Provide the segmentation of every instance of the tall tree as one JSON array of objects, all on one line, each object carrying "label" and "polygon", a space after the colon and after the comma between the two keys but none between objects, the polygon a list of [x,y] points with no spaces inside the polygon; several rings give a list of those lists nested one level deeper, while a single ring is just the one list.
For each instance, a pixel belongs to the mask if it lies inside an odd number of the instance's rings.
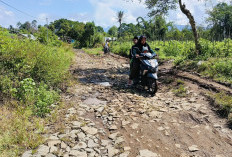
[{"label": "tall tree", "polygon": [[225,3],[218,3],[213,9],[213,10],[208,12],[209,16],[209,17],[207,20],[211,29],[211,34],[213,35],[214,39],[221,40],[225,38],[229,38],[231,37],[232,27],[232,5],[229,5]]},{"label": "tall tree", "polygon": [[123,11],[119,11],[118,13],[117,11],[117,19],[119,23],[119,39],[121,36],[121,29],[122,21],[124,17],[124,12]]},{"label": "tall tree", "polygon": [[104,31],[103,27],[99,26],[97,26],[96,29],[96,31],[100,33],[104,33]]},{"label": "tall tree", "polygon": [[37,22],[38,21],[34,20],[31,22],[31,26],[33,30],[34,33],[37,29]]},{"label": "tall tree", "polygon": [[11,24],[8,29],[10,33],[15,33],[16,31],[16,30]]},{"label": "tall tree", "polygon": [[84,35],[83,35],[85,39],[86,37],[89,41],[88,47],[89,46],[91,46],[91,37],[94,35],[95,31],[95,26],[94,22],[87,22],[84,28],[85,30]]},{"label": "tall tree", "polygon": [[114,37],[116,37],[118,33],[117,32],[118,28],[115,26],[113,26],[108,30],[108,34]]},{"label": "tall tree", "polygon": [[[197,31],[196,24],[194,18],[191,13],[186,7],[182,0],[145,0],[145,3],[148,8],[149,9],[151,10],[149,14],[149,16],[153,16],[159,14],[167,14],[169,10],[178,8],[177,7],[177,3],[182,13],[184,13],[189,20],[190,26],[191,24],[193,34],[194,36],[195,42],[195,46],[196,54],[200,54],[201,52],[201,46],[199,40],[199,36]],[[138,0],[140,1],[142,0]]]}]

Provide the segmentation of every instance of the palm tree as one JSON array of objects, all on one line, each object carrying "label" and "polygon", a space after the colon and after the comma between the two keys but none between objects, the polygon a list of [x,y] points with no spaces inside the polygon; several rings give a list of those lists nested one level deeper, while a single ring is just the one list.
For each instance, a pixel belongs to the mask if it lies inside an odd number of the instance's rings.
[{"label": "palm tree", "polygon": [[124,17],[124,12],[123,11],[119,11],[118,13],[117,11],[117,19],[119,23],[119,37],[121,37],[121,29],[122,21]]}]

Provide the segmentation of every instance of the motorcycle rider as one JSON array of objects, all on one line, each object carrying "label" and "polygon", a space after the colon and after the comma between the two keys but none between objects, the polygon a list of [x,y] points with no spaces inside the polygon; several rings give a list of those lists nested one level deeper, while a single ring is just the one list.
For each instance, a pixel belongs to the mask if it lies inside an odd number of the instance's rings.
[{"label": "motorcycle rider", "polygon": [[150,47],[146,42],[146,36],[141,35],[139,39],[137,44],[133,47],[132,52],[132,61],[133,59],[131,67],[130,80],[131,78],[134,82],[132,83],[135,85],[137,84],[139,80],[140,64],[141,63],[139,57],[140,53],[144,53],[149,52],[153,54],[157,55]]},{"label": "motorcycle rider", "polygon": [[136,35],[133,39],[133,41],[134,45],[131,47],[129,56],[130,62],[130,71],[128,83],[129,86],[132,85],[132,81],[133,79],[131,75],[131,71],[133,62],[133,49],[136,45],[138,42],[138,38]]},{"label": "motorcycle rider", "polygon": [[104,46],[104,54],[108,53],[110,51],[109,48],[110,44],[109,43],[109,39],[107,39]]}]

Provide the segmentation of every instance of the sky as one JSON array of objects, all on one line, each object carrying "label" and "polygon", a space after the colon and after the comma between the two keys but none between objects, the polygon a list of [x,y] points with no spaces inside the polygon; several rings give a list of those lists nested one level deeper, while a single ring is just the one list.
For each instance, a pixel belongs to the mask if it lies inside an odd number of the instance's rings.
[{"label": "sky", "polygon": [[[101,26],[104,28],[110,27],[114,25],[118,26],[116,15],[118,11],[123,11],[125,16],[123,22],[128,23],[136,23],[136,18],[140,16],[148,19],[147,14],[149,11],[146,7],[143,2],[141,3],[137,0],[133,0],[133,4],[130,0],[0,0],[0,26],[7,27],[10,25],[16,26],[17,22],[23,23],[27,21],[37,20],[38,24],[46,25],[46,17],[49,23],[53,21],[61,18],[65,18],[71,20],[82,22],[89,22],[94,21],[96,25]],[[206,2],[203,0],[182,0],[186,6],[191,12],[195,18],[197,24],[200,25],[206,26],[205,18],[207,17],[206,10],[212,9],[213,6],[219,2],[225,1],[223,2],[231,3],[232,0],[209,0]],[[170,11],[168,16],[166,17],[167,21],[173,21],[177,25],[188,25],[188,20],[182,12],[178,9],[175,11]],[[13,8],[9,7],[8,5],[15,7]],[[3,4],[5,3],[9,5]]]}]

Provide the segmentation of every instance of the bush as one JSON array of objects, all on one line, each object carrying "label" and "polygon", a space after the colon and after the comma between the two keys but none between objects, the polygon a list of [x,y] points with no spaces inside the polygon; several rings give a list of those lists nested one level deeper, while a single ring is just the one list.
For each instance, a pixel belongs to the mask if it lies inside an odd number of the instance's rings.
[{"label": "bush", "polygon": [[48,113],[50,113],[50,109],[52,104],[56,102],[58,100],[59,96],[55,91],[50,89],[50,91],[47,85],[42,83],[41,83],[37,89],[36,90],[36,102],[34,108],[34,113],[39,116],[42,117],[43,117]]},{"label": "bush", "polygon": [[209,58],[208,61],[203,62],[198,68],[198,72],[200,72],[204,75],[215,79],[216,80],[223,82],[227,82],[232,83],[232,70],[231,72],[232,66],[232,58]]},{"label": "bush", "polygon": [[72,60],[73,54],[70,50],[70,48],[64,45],[60,47],[56,47],[42,44],[37,41],[33,41],[26,39],[20,39],[16,36],[10,34],[4,29],[0,28],[0,66],[1,70],[0,79],[1,79],[0,84],[1,93],[10,98],[15,98],[19,100],[25,104],[30,106],[34,104],[36,108],[37,115],[42,116],[49,112],[48,108],[56,99],[57,95],[54,90],[59,90],[61,83],[65,80],[68,75],[68,70]]},{"label": "bush", "polygon": [[[157,52],[161,59],[168,59],[172,58],[175,59],[175,65],[186,70],[196,70],[203,75],[210,77],[218,81],[232,83],[232,39],[226,39],[221,42],[211,42],[204,39],[199,39],[202,46],[202,50],[201,55],[197,56],[195,52],[195,46],[193,41],[177,41],[173,40],[164,42],[162,41],[148,41],[148,43],[154,51],[157,46],[161,50]],[[131,48],[132,44],[131,42],[122,42],[124,43],[115,42],[111,49],[112,52],[124,56],[128,56],[130,48]],[[204,63],[198,66],[197,64],[200,60]]]},{"label": "bush", "polygon": [[112,45],[110,49],[111,49],[111,53],[112,52],[119,55],[127,57],[128,55],[129,57],[130,50],[132,45],[128,42],[123,43],[115,42],[114,45]]},{"label": "bush", "polygon": [[223,116],[228,117],[230,123],[232,124],[232,119],[231,115],[232,111],[232,97],[226,93],[225,92],[222,92],[214,94],[212,93],[208,93],[209,99],[210,97],[213,101],[213,105],[215,105],[218,109],[218,110],[222,117]]},{"label": "bush", "polygon": [[46,28],[47,27],[39,27],[38,32],[34,35],[36,36],[38,41],[44,44],[54,46],[61,46],[62,44],[62,42],[57,38],[59,37],[55,35],[51,30]]}]

